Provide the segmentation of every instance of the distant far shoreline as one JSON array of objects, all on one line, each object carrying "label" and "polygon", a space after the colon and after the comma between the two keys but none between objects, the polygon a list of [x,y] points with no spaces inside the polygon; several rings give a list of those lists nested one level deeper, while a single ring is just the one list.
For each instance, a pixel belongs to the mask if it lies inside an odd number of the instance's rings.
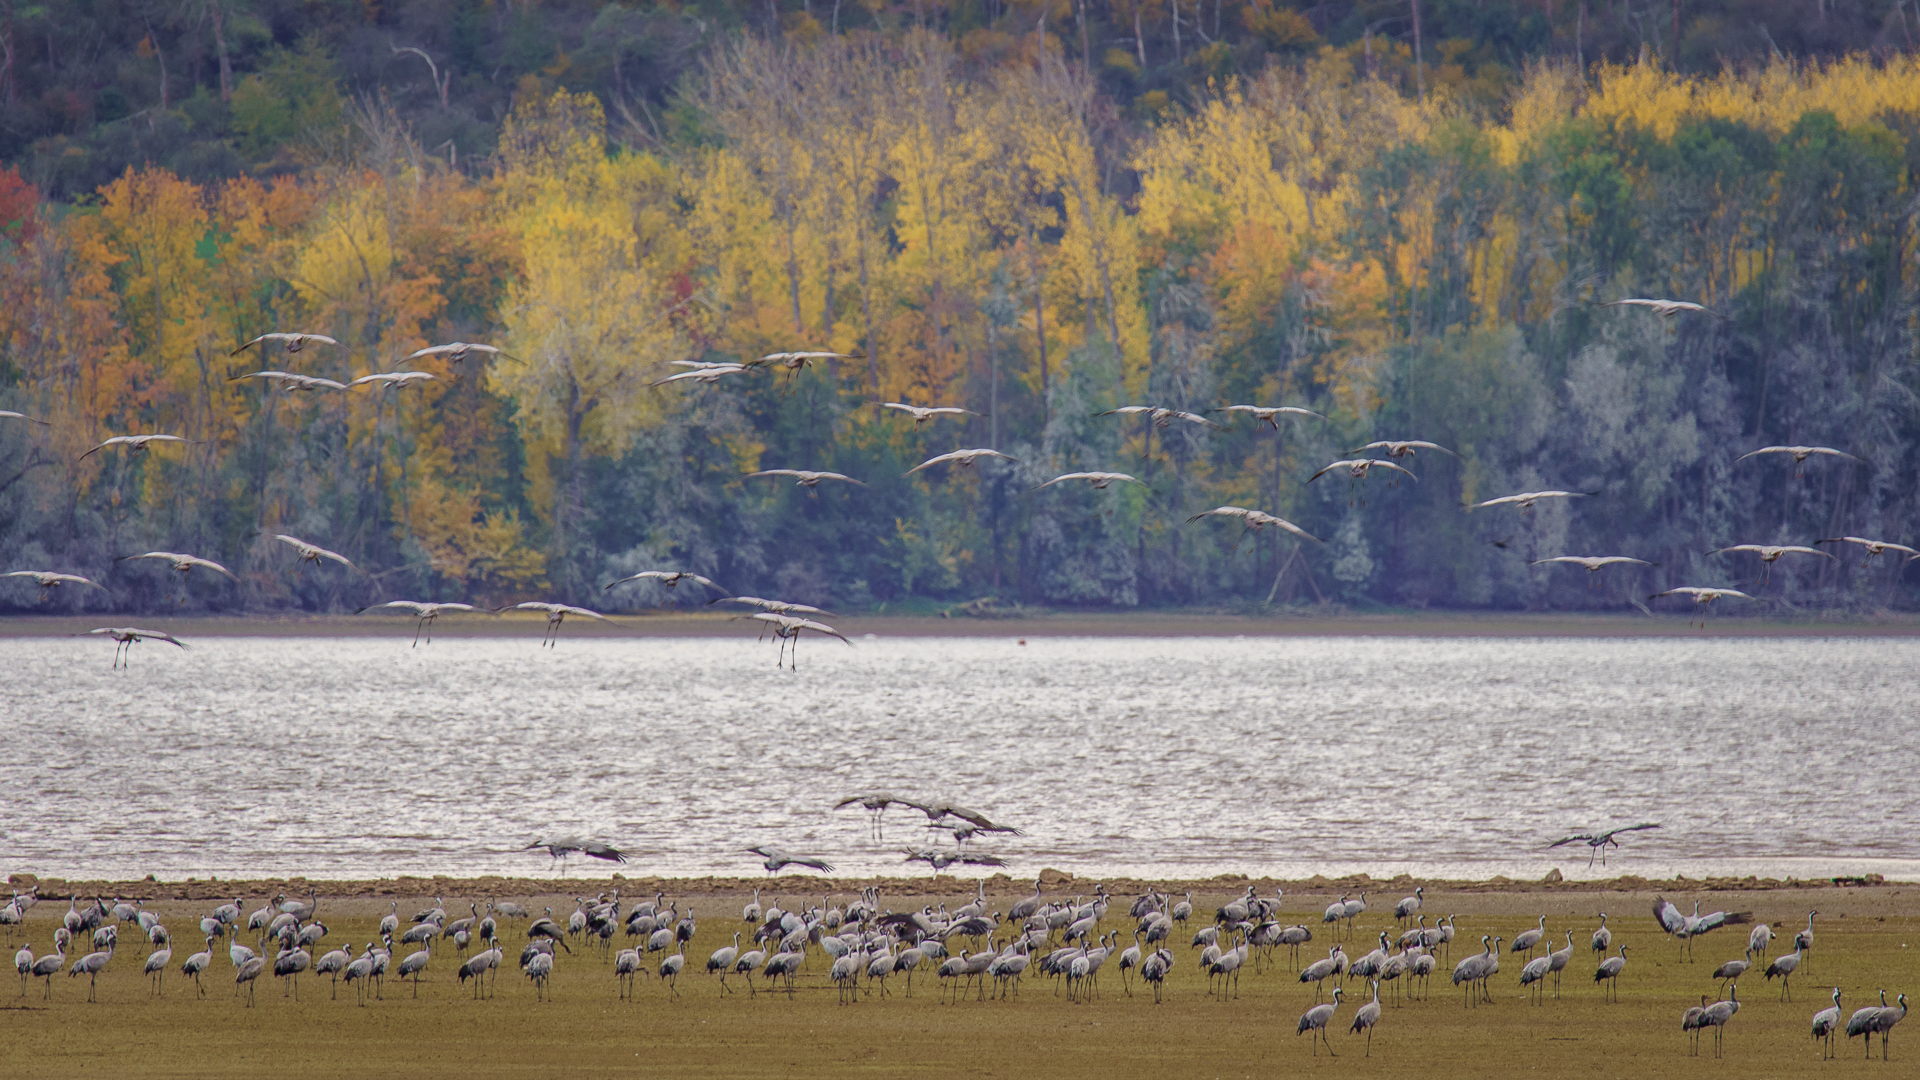
[{"label": "distant far shoreline", "polygon": [[[1687,614],[1466,613],[1438,612],[1374,614],[1290,608],[1276,615],[1254,615],[1169,611],[1115,612],[1049,612],[1000,618],[962,616],[864,614],[826,617],[848,637],[1186,637],[1539,637],[1549,638],[1920,637],[1920,616],[1888,615],[1827,620],[1711,617],[1704,628],[1688,625]],[[411,616],[334,614],[174,615],[153,613],[136,615],[0,615],[0,639],[61,637],[111,625],[135,626],[204,637],[413,637],[416,623]],[[569,619],[564,632],[568,639],[726,637],[750,635],[757,627],[715,612],[615,614],[613,624]],[[447,615],[434,624],[434,638],[540,638],[546,621],[537,616]]]}]

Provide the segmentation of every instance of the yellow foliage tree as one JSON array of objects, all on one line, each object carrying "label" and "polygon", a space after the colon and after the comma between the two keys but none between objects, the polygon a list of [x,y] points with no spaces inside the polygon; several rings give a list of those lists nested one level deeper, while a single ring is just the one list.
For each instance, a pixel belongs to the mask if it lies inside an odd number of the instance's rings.
[{"label": "yellow foliage tree", "polygon": [[[585,454],[617,455],[629,447],[636,433],[658,415],[647,379],[691,351],[685,327],[693,304],[684,237],[671,210],[677,180],[665,163],[645,155],[606,156],[597,100],[560,91],[545,101],[523,101],[505,128],[502,181],[519,235],[522,269],[500,308],[509,350],[519,360],[492,368],[493,388],[517,402],[516,421],[526,444],[537,505],[547,507],[561,559],[562,588],[580,586],[567,557],[584,507],[582,460]],[[560,483],[552,476],[555,459],[565,462]]]}]

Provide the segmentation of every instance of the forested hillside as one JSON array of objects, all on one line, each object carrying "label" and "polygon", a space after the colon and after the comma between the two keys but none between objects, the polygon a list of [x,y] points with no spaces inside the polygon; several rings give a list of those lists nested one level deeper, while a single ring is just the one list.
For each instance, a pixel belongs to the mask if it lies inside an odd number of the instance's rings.
[{"label": "forested hillside", "polygon": [[[983,597],[1045,605],[1353,605],[1615,609],[1677,584],[1743,587],[1761,611],[1911,608],[1913,574],[1843,543],[1774,563],[1709,549],[1854,536],[1916,543],[1915,189],[1920,73],[1905,36],[1920,14],[1891,3],[1522,3],[960,6],[208,3],[175,7],[87,4],[8,8],[0,216],[0,406],[47,422],[0,417],[0,568],[83,572],[109,588],[52,600],[53,607],[349,610],[380,599],[563,599],[606,610],[706,600],[698,585],[603,585],[644,568],[693,569],[735,591],[850,610],[938,607]],[[1424,439],[1446,447],[1395,460],[1418,478],[1309,476],[1373,439]],[[160,565],[114,559],[157,549],[215,558],[240,577],[178,582]],[[799,348],[845,356],[661,383],[677,372]],[[264,369],[335,380],[419,370],[435,379],[341,390],[242,377]],[[1191,516],[1225,503],[1280,515],[1317,539]],[[283,532],[346,554],[360,569],[297,564]],[[1012,457],[903,474],[932,454],[989,447]],[[803,486],[746,472],[831,469],[864,482]],[[1635,556],[1653,567],[1530,566],[1561,554]],[[181,435],[191,443],[84,453],[108,435]],[[269,330],[331,334],[335,344],[235,348]],[[1471,510],[1473,502],[1543,488],[1593,495]],[[1742,456],[1769,443],[1834,446],[1849,457]],[[1138,403],[1193,413],[1213,423],[1098,414]],[[492,343],[506,355],[406,357],[451,341]],[[1706,307],[1669,316],[1608,301],[1666,296]],[[35,610],[40,595],[20,580],[0,586],[0,605]],[[1106,488],[1046,479],[1088,469],[1132,474]],[[881,401],[971,409],[919,423]],[[1263,423],[1231,403],[1312,409]]]}]

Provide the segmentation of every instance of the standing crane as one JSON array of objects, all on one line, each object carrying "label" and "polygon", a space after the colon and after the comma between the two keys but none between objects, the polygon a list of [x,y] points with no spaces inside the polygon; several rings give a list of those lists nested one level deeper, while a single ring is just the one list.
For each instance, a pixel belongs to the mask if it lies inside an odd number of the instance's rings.
[{"label": "standing crane", "polygon": [[63,939],[56,935],[55,942],[55,953],[41,957],[33,961],[30,969],[26,974],[31,977],[39,977],[43,979],[45,991],[42,999],[51,999],[51,977],[63,970],[65,963],[64,944]]},{"label": "standing crane", "polygon": [[1413,918],[1423,905],[1424,887],[1416,887],[1413,895],[1401,899],[1395,906],[1394,915],[1397,923],[1403,923]]},{"label": "standing crane", "polygon": [[1344,992],[1342,987],[1336,986],[1333,992],[1333,1001],[1315,1006],[1300,1016],[1296,1034],[1311,1033],[1319,1039],[1314,1044],[1314,1056],[1317,1056],[1318,1042],[1325,1042],[1331,1056],[1337,1056],[1332,1049],[1330,1042],[1326,1040],[1325,1029],[1341,1002]]},{"label": "standing crane", "polygon": [[1888,1042],[1891,1029],[1908,1014],[1907,995],[1903,993],[1897,996],[1897,1007],[1883,1007],[1877,1010],[1872,1020],[1867,1040],[1867,1051],[1870,1058],[1870,1035],[1876,1033],[1881,1034],[1883,1049],[1883,1061],[1888,1060]]},{"label": "standing crane", "polygon": [[1715,1042],[1715,1058],[1722,1056],[1725,1025],[1740,1008],[1740,1004],[1737,999],[1737,984],[1730,984],[1729,988],[1730,996],[1729,1000],[1717,1002],[1707,1006],[1701,1019],[1702,1025],[1714,1028]]},{"label": "standing crane", "polygon": [[153,994],[158,995],[161,991],[165,967],[171,962],[172,952],[170,946],[162,946],[151,953],[144,964],[143,973],[151,978]]},{"label": "standing crane", "polygon": [[1453,984],[1463,986],[1463,1006],[1472,1004],[1477,1006],[1477,997],[1473,992],[1476,986],[1484,986],[1485,981],[1498,969],[1498,939],[1483,934],[1483,952],[1465,957],[1456,965],[1451,977]]},{"label": "standing crane", "polygon": [[1697,1057],[1699,1033],[1705,1026],[1705,1016],[1709,998],[1702,993],[1699,1005],[1689,1007],[1683,1014],[1681,1026],[1684,1033],[1688,1036],[1691,1054]]},{"label": "standing crane", "polygon": [[247,1007],[253,1007],[255,985],[260,974],[267,969],[267,960],[260,956],[249,956],[237,968],[235,980],[237,985],[244,984],[247,989]]},{"label": "standing crane", "polygon": [[1797,950],[1792,953],[1783,954],[1775,958],[1764,971],[1764,977],[1769,981],[1778,975],[1782,980],[1781,999],[1791,1003],[1790,979],[1802,959],[1802,954]]},{"label": "standing crane", "polygon": [[1554,979],[1554,997],[1559,998],[1561,975],[1570,962],[1574,950],[1573,931],[1566,931],[1567,943],[1565,949],[1549,952],[1549,970]]},{"label": "standing crane", "polygon": [[[396,973],[399,978],[404,979],[411,975],[414,981],[414,998],[418,997],[419,976],[426,968],[430,960],[431,946],[429,942],[420,950],[410,954],[401,961]],[[551,955],[547,954],[550,962]]]},{"label": "standing crane", "polygon": [[1542,915],[1536,928],[1517,933],[1510,945],[1510,951],[1517,953],[1524,953],[1529,955],[1545,935],[1545,928],[1546,916]]},{"label": "standing crane", "polygon": [[205,989],[200,977],[212,964],[212,946],[215,938],[210,936],[205,939],[207,948],[203,951],[192,954],[183,962],[182,972],[194,979],[201,997],[205,997]]},{"label": "standing crane", "polygon": [[1809,960],[1813,942],[1813,919],[1818,914],[1817,910],[1810,910],[1808,917],[1807,928],[1795,934],[1794,944],[1795,948],[1806,955]]},{"label": "standing crane", "polygon": [[1532,987],[1531,995],[1534,1004],[1539,1005],[1546,978],[1551,968],[1552,959],[1550,954],[1530,960],[1522,969],[1520,983],[1522,989]]},{"label": "standing crane", "polygon": [[1626,963],[1627,945],[1621,944],[1617,955],[1606,959],[1599,964],[1593,979],[1597,983],[1606,982],[1611,992],[1612,1000],[1617,1001],[1617,981]]},{"label": "standing crane", "polygon": [[1366,1052],[1364,1056],[1370,1057],[1370,1048],[1371,1034],[1381,1015],[1381,1008],[1379,998],[1379,982],[1375,980],[1371,982],[1372,1000],[1357,1010],[1349,1033],[1358,1033],[1364,1031],[1366,1035]]},{"label": "standing crane", "polygon": [[1833,1058],[1833,1042],[1840,1020],[1842,992],[1839,987],[1832,987],[1832,1006],[1818,1012],[1812,1017],[1811,1030],[1812,1038],[1823,1041],[1823,1061]]}]

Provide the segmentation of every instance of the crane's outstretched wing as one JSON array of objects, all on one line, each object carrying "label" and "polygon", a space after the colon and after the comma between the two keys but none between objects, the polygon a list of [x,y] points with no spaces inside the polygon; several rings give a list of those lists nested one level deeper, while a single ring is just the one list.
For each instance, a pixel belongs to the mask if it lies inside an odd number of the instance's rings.
[{"label": "crane's outstretched wing", "polygon": [[338,346],[339,342],[327,335],[317,334],[282,332],[272,332],[258,336],[232,351],[229,355],[236,355],[257,344],[268,341],[284,341],[302,344],[310,341]]},{"label": "crane's outstretched wing", "polygon": [[1434,443],[1420,440],[1383,440],[1370,443],[1364,446],[1347,452],[1351,454],[1363,453],[1370,450],[1383,449],[1398,450],[1407,448],[1435,450],[1459,457],[1456,452]]},{"label": "crane's outstretched wing", "polygon": [[1827,447],[1773,445],[1761,448],[1743,455],[1735,459],[1735,463],[1763,454],[1784,453],[1791,454],[1797,457],[1814,455],[1833,456],[1853,460],[1861,460],[1855,456]]},{"label": "crane's outstretched wing", "polygon": [[447,344],[427,347],[416,351],[403,358],[402,362],[429,356],[453,354],[463,355],[468,352],[477,352],[498,355],[516,359],[497,347],[491,345],[476,343],[455,342]]},{"label": "crane's outstretched wing", "polygon": [[1568,563],[1580,565],[1589,569],[1596,569],[1604,566],[1622,564],[1655,565],[1644,560],[1621,556],[1593,557],[1571,556],[1558,556],[1533,561],[1530,565],[1539,565],[1545,563]]},{"label": "crane's outstretched wing", "polygon": [[305,556],[324,558],[337,562],[352,569],[357,569],[351,561],[344,556],[332,551],[317,546],[286,534],[276,534],[275,538],[296,548]]},{"label": "crane's outstretched wing", "polygon": [[850,645],[852,644],[845,636],[830,626],[813,620],[803,619],[795,619],[791,621],[793,628],[811,630],[837,638]]},{"label": "crane's outstretched wing", "polygon": [[1730,912],[1718,911],[1700,917],[1693,925],[1692,932],[1697,934],[1728,925],[1744,925],[1754,922],[1754,917],[1751,912]]},{"label": "crane's outstretched wing", "polygon": [[234,574],[222,565],[210,560],[188,555],[181,558],[180,562],[192,567],[205,567],[225,576],[238,583],[240,579]]},{"label": "crane's outstretched wing", "polygon": [[726,368],[705,368],[679,372],[648,384],[652,387],[680,381],[692,380],[706,382],[716,382],[720,376],[747,372],[747,368],[735,366]]},{"label": "crane's outstretched wing", "polygon": [[437,376],[429,372],[419,371],[408,371],[371,374],[357,378],[346,384],[348,388],[365,385],[383,385],[388,386],[404,384],[408,382],[437,380]]},{"label": "crane's outstretched wing", "polygon": [[1640,823],[1634,825],[1617,828],[1608,831],[1605,835],[1609,837],[1620,833],[1663,828],[1660,823]]},{"label": "crane's outstretched wing", "polygon": [[1192,516],[1187,519],[1187,523],[1191,523],[1205,517],[1212,516],[1228,516],[1245,518],[1254,512],[1244,508],[1229,505],[1225,505]]},{"label": "crane's outstretched wing", "polygon": [[1219,429],[1219,425],[1203,416],[1191,412],[1176,410],[1169,410],[1170,416],[1208,427]]},{"label": "crane's outstretched wing", "polygon": [[0,577],[34,577],[41,585],[78,584],[88,586],[107,591],[105,587],[84,576],[71,574],[29,571],[14,571],[0,575]]},{"label": "crane's outstretched wing", "polygon": [[143,450],[147,444],[155,442],[170,442],[187,443],[191,441],[179,436],[163,434],[136,436],[117,436],[111,437],[80,455],[81,460],[100,450],[116,445],[129,445]]},{"label": "crane's outstretched wing", "polygon": [[1471,508],[1481,508],[1509,504],[1529,504],[1534,501],[1546,498],[1567,498],[1588,497],[1598,494],[1598,492],[1581,492],[1557,490],[1526,492],[1487,500],[1473,504]]},{"label": "crane's outstretched wing", "polygon": [[957,461],[970,465],[976,459],[984,456],[1013,461],[1018,459],[992,449],[976,448],[953,451],[933,457],[921,463],[902,475],[909,476],[937,464],[953,461]]},{"label": "crane's outstretched wing", "polygon": [[602,842],[590,840],[578,841],[578,850],[587,855],[594,858],[621,863],[628,863],[628,855]]},{"label": "crane's outstretched wing", "polygon": [[1845,536],[1837,538],[1829,538],[1816,541],[1816,543],[1838,543],[1843,542],[1856,544],[1871,549],[1878,549],[1904,552],[1914,557],[1920,557],[1920,551],[1908,546],[1891,542],[1879,541],[1853,536]]},{"label": "crane's outstretched wing", "polygon": [[365,606],[356,610],[354,614],[359,614],[369,610],[373,610],[381,608],[397,608],[407,610],[418,614],[423,612],[428,605],[419,602],[407,600],[394,600]]},{"label": "crane's outstretched wing", "polygon": [[1210,412],[1248,412],[1267,420],[1278,415],[1303,415],[1326,419],[1325,415],[1309,409],[1298,407],[1265,407],[1247,404],[1233,404],[1206,410]]},{"label": "crane's outstretched wing", "polygon": [[1112,472],[1075,472],[1062,474],[1039,485],[1032,490],[1037,491],[1065,481],[1078,480],[1092,481],[1101,486],[1115,482],[1129,482],[1146,486],[1143,482],[1128,474]]},{"label": "crane's outstretched wing", "polygon": [[1677,906],[1661,897],[1656,897],[1652,907],[1653,915],[1665,931],[1670,934],[1679,933],[1686,925],[1686,918]]},{"label": "crane's outstretched wing", "polygon": [[981,830],[994,832],[1007,831],[1007,827],[997,825],[980,812],[949,804],[938,804],[937,808],[944,811],[944,816],[957,817],[974,825]]}]

